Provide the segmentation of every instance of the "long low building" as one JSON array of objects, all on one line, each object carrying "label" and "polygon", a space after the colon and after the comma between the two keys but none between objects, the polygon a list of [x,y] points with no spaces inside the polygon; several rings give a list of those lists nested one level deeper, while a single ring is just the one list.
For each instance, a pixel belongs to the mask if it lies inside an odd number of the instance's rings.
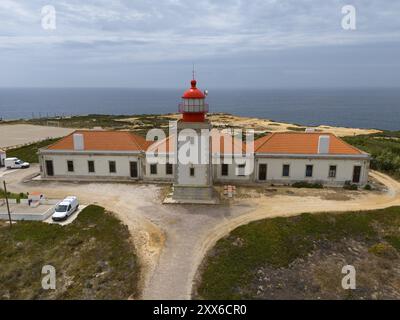
[{"label": "long low building", "polygon": [[[369,155],[348,144],[333,134],[315,133],[280,132],[267,135],[254,141],[254,170],[250,175],[240,174],[240,165],[219,163],[213,158],[212,181],[223,183],[262,183],[289,184],[300,181],[319,182],[328,185],[342,185],[347,182],[362,185],[368,181]],[[85,131],[79,130],[69,135],[50,146],[40,149],[39,154],[42,178],[52,179],[99,180],[143,180],[153,182],[173,182],[176,165],[167,163],[163,164],[146,162],[146,151],[158,142],[150,142],[138,135],[123,131]],[[325,143],[326,150],[321,150],[321,143]]]},{"label": "long low building", "polygon": [[[212,197],[212,183],[259,183],[290,184],[301,181],[316,182],[328,185],[339,186],[348,183],[363,185],[367,183],[370,158],[368,154],[348,144],[333,134],[318,132],[287,132],[271,133],[254,141],[253,148],[248,149],[250,144],[235,138],[225,140],[227,133],[222,134],[216,140],[220,144],[216,147],[211,123],[205,118],[209,107],[205,102],[206,94],[196,88],[196,80],[192,79],[190,88],[183,94],[179,110],[183,117],[175,123],[176,134],[156,141],[147,141],[141,136],[125,131],[81,130],[75,132],[47,147],[39,150],[42,179],[105,180],[140,180],[152,182],[173,182],[174,194],[177,198],[194,197],[201,199],[208,199]],[[203,138],[203,132],[209,130],[211,143],[198,144],[198,151],[210,161],[196,162],[169,161],[171,155],[185,154],[187,146],[186,140],[193,145],[195,136],[191,136],[191,131]],[[231,163],[225,159],[228,154],[237,155],[246,158],[246,163],[235,162]],[[165,157],[166,161],[154,162],[149,156],[149,151],[156,151],[160,158]]]}]

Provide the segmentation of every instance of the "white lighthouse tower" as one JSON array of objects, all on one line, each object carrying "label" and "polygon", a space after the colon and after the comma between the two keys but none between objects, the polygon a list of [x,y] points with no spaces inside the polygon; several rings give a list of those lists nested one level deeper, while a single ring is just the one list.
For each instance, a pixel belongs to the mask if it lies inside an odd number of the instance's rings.
[{"label": "white lighthouse tower", "polygon": [[210,138],[208,134],[211,129],[211,123],[205,118],[208,111],[208,104],[205,103],[206,96],[202,91],[197,88],[197,83],[193,76],[190,88],[182,95],[182,102],[179,106],[179,112],[182,113],[182,117],[177,124],[177,133],[175,143],[176,148],[177,162],[175,166],[175,172],[172,197],[175,201],[183,203],[215,203],[214,192],[212,185],[212,170],[210,146]]}]

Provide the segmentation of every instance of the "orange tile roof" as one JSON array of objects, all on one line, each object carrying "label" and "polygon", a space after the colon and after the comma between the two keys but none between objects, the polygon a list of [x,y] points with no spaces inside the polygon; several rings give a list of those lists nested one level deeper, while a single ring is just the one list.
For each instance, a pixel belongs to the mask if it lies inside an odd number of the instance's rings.
[{"label": "orange tile roof", "polygon": [[278,133],[273,133],[255,140],[254,147],[256,153],[287,154],[318,154],[318,144],[320,136],[330,136],[329,150],[329,154],[356,155],[367,154],[350,145],[334,135],[330,133],[304,133],[292,132],[276,132]]},{"label": "orange tile roof", "polygon": [[[240,140],[236,138],[233,138],[230,134],[226,133],[221,133],[218,140],[218,132],[214,130],[210,132],[212,137],[211,148],[212,152],[224,153],[228,154],[232,154],[236,152],[241,152],[245,151],[245,144]],[[170,139],[175,135],[171,135],[164,139],[159,141],[154,142],[148,149],[148,151],[157,151],[161,153],[170,153]],[[175,139],[172,139],[171,143],[172,151],[173,152],[175,145]],[[223,139],[231,137],[231,141],[227,140]]]},{"label": "orange tile roof", "polygon": [[84,151],[141,151],[146,149],[152,143],[147,141],[141,136],[125,131],[90,131],[78,130],[51,145],[46,148],[49,150],[74,150],[73,141],[73,133],[83,134],[84,146]]},{"label": "orange tile roof", "polygon": [[[84,138],[84,151],[141,151],[152,150],[162,152],[170,152],[168,143],[172,136],[170,136],[160,141],[146,141],[143,137],[127,131],[98,131],[78,130],[51,145],[46,148],[48,150],[74,150],[73,143],[73,134],[76,133],[82,134]],[[345,142],[331,133],[309,133],[287,132],[277,132],[265,136],[254,141],[254,153],[284,154],[318,154],[318,144],[319,136],[323,135],[327,135],[331,137],[330,141],[329,154],[360,155],[365,153]],[[232,145],[226,145],[223,136],[228,134],[223,133],[220,139],[220,153],[225,153],[230,154],[234,151],[239,150],[245,151],[245,143],[238,139],[232,138]],[[218,152],[218,138],[212,142],[212,152]],[[175,148],[175,138],[172,142],[172,147]],[[211,131],[214,137],[215,131]]]}]

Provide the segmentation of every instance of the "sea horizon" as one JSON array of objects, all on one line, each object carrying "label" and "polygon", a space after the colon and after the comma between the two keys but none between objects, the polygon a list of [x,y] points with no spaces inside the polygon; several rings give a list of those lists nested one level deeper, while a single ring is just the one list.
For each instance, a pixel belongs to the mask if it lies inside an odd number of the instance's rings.
[{"label": "sea horizon", "polygon": [[[210,88],[199,86],[203,89],[208,89],[209,93],[207,98],[211,113],[228,113],[240,116],[261,118],[310,126],[323,125],[391,130],[400,130],[400,90],[396,87],[349,87],[279,88]],[[177,106],[185,88],[144,88],[122,87],[0,87],[0,118],[6,120],[45,117],[86,115],[91,114],[127,115],[144,114],[162,114],[179,112]]]}]

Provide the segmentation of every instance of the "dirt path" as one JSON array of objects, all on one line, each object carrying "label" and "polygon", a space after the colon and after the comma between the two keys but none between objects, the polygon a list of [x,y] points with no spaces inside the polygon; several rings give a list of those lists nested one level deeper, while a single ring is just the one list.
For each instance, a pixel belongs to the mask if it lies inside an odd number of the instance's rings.
[{"label": "dirt path", "polygon": [[263,195],[256,199],[239,199],[228,205],[209,206],[189,205],[162,205],[159,196],[162,191],[162,187],[155,185],[112,183],[97,183],[21,182],[22,178],[38,169],[34,167],[25,171],[19,171],[6,176],[10,191],[21,192],[39,190],[49,197],[60,198],[70,194],[78,195],[82,203],[96,203],[114,212],[129,228],[137,252],[142,262],[144,278],[142,280],[142,299],[190,299],[193,280],[203,257],[216,241],[237,227],[248,222],[269,217],[295,215],[304,212],[339,211],[374,209],[400,204],[400,184],[387,176],[376,172],[372,173],[375,178],[387,186],[388,190],[385,194],[365,193],[350,200],[326,200],[315,195],[315,190],[312,196],[288,195],[267,196]]}]

